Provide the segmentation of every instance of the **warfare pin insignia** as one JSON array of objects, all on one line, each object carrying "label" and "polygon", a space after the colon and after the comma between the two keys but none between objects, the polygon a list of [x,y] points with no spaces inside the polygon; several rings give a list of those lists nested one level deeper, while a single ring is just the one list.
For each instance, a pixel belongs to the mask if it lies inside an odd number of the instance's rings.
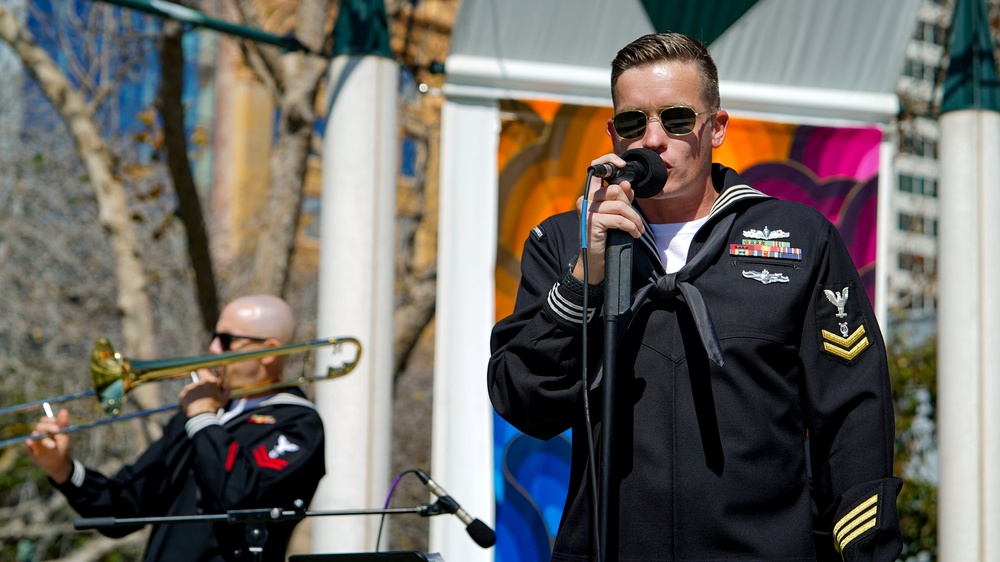
[{"label": "warfare pin insignia", "polygon": [[763,271],[747,270],[742,271],[743,277],[758,281],[765,285],[773,283],[787,283],[790,281],[789,277],[781,273],[772,273],[765,269]]},{"label": "warfare pin insignia", "polygon": [[766,225],[763,230],[752,229],[744,230],[743,235],[744,237],[762,240],[770,240],[786,238],[790,237],[790,233],[779,229],[780,230],[771,231]]}]

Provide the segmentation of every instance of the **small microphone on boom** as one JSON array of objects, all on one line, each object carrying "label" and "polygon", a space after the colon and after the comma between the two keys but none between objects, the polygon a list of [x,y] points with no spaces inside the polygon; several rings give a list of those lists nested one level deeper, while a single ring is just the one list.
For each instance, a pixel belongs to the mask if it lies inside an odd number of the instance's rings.
[{"label": "small microphone on boom", "polygon": [[456,515],[466,526],[466,530],[469,535],[480,547],[485,548],[493,546],[496,541],[495,532],[487,525],[477,518],[472,517],[451,497],[449,493],[420,469],[414,469],[414,471],[431,493],[435,495],[445,511]]}]

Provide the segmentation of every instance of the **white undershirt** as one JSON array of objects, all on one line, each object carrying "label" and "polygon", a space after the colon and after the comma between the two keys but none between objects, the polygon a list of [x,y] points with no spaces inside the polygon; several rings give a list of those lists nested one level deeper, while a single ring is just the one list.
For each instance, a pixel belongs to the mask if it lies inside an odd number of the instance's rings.
[{"label": "white undershirt", "polygon": [[686,262],[691,242],[695,234],[708,220],[708,216],[691,221],[681,223],[649,224],[663,263],[667,273],[673,273],[679,270]]}]

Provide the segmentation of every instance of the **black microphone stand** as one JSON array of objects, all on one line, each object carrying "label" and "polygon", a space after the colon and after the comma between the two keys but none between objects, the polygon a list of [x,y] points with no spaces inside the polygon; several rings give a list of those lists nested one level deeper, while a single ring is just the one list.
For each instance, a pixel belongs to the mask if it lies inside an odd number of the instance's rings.
[{"label": "black microphone stand", "polygon": [[263,554],[263,548],[267,538],[267,524],[285,521],[297,521],[306,517],[319,516],[418,514],[425,517],[455,512],[439,501],[434,504],[423,504],[417,507],[371,509],[305,511],[303,500],[295,500],[295,509],[271,508],[230,510],[222,514],[215,514],[180,516],[144,517],[123,518],[109,517],[77,518],[74,522],[74,529],[85,530],[119,526],[154,524],[223,522],[245,525],[248,550],[255,561],[259,562]]},{"label": "black microphone stand", "polygon": [[[601,451],[598,518],[599,562],[616,562],[618,549],[618,489],[614,482],[614,437],[619,317],[631,308],[633,252],[633,238],[623,230],[607,230],[605,255],[604,304],[603,388],[601,427]],[[649,198],[660,192],[667,180],[668,171],[657,153],[647,148],[635,148],[622,153],[621,158],[626,161],[625,167],[615,172],[610,182],[630,181],[636,198]]]},{"label": "black microphone stand", "polygon": [[601,458],[600,465],[598,522],[599,546],[599,560],[603,562],[617,562],[617,535],[618,489],[614,487],[613,466],[615,406],[616,394],[616,370],[619,318],[631,306],[631,287],[633,240],[626,232],[616,229],[607,231],[607,242],[605,251],[604,304],[603,310],[604,322],[604,336],[602,374]]}]

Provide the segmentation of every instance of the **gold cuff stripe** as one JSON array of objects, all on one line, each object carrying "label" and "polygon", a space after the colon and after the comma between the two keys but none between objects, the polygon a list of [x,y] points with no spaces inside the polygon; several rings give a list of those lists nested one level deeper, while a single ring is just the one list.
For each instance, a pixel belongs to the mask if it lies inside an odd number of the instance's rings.
[{"label": "gold cuff stripe", "polygon": [[854,345],[866,333],[864,325],[860,325],[851,335],[846,338],[837,335],[827,330],[821,330],[823,339],[824,339],[843,348],[848,348]]},{"label": "gold cuff stripe", "polygon": [[837,551],[841,552],[849,543],[875,526],[876,522],[878,494],[877,493],[864,501],[842,517],[836,524],[833,530]]},{"label": "gold cuff stripe", "polygon": [[841,357],[848,361],[852,360],[869,346],[869,342],[866,337],[853,348],[849,350],[842,349],[827,342],[824,342],[824,350],[831,354]]},{"label": "gold cuff stripe", "polygon": [[867,499],[842,517],[834,527],[833,531],[835,535],[839,535],[841,528],[863,511],[876,504],[878,499],[878,495],[877,493]]},{"label": "gold cuff stripe", "polygon": [[839,544],[838,551],[842,552],[848,545],[851,542],[856,538],[873,528],[877,524],[874,516],[872,519],[845,538]]},{"label": "gold cuff stripe", "polygon": [[865,512],[845,526],[837,533],[837,540],[843,542],[845,535],[854,534],[857,527],[862,526],[875,518],[877,511],[877,506],[873,506],[871,509]]}]

